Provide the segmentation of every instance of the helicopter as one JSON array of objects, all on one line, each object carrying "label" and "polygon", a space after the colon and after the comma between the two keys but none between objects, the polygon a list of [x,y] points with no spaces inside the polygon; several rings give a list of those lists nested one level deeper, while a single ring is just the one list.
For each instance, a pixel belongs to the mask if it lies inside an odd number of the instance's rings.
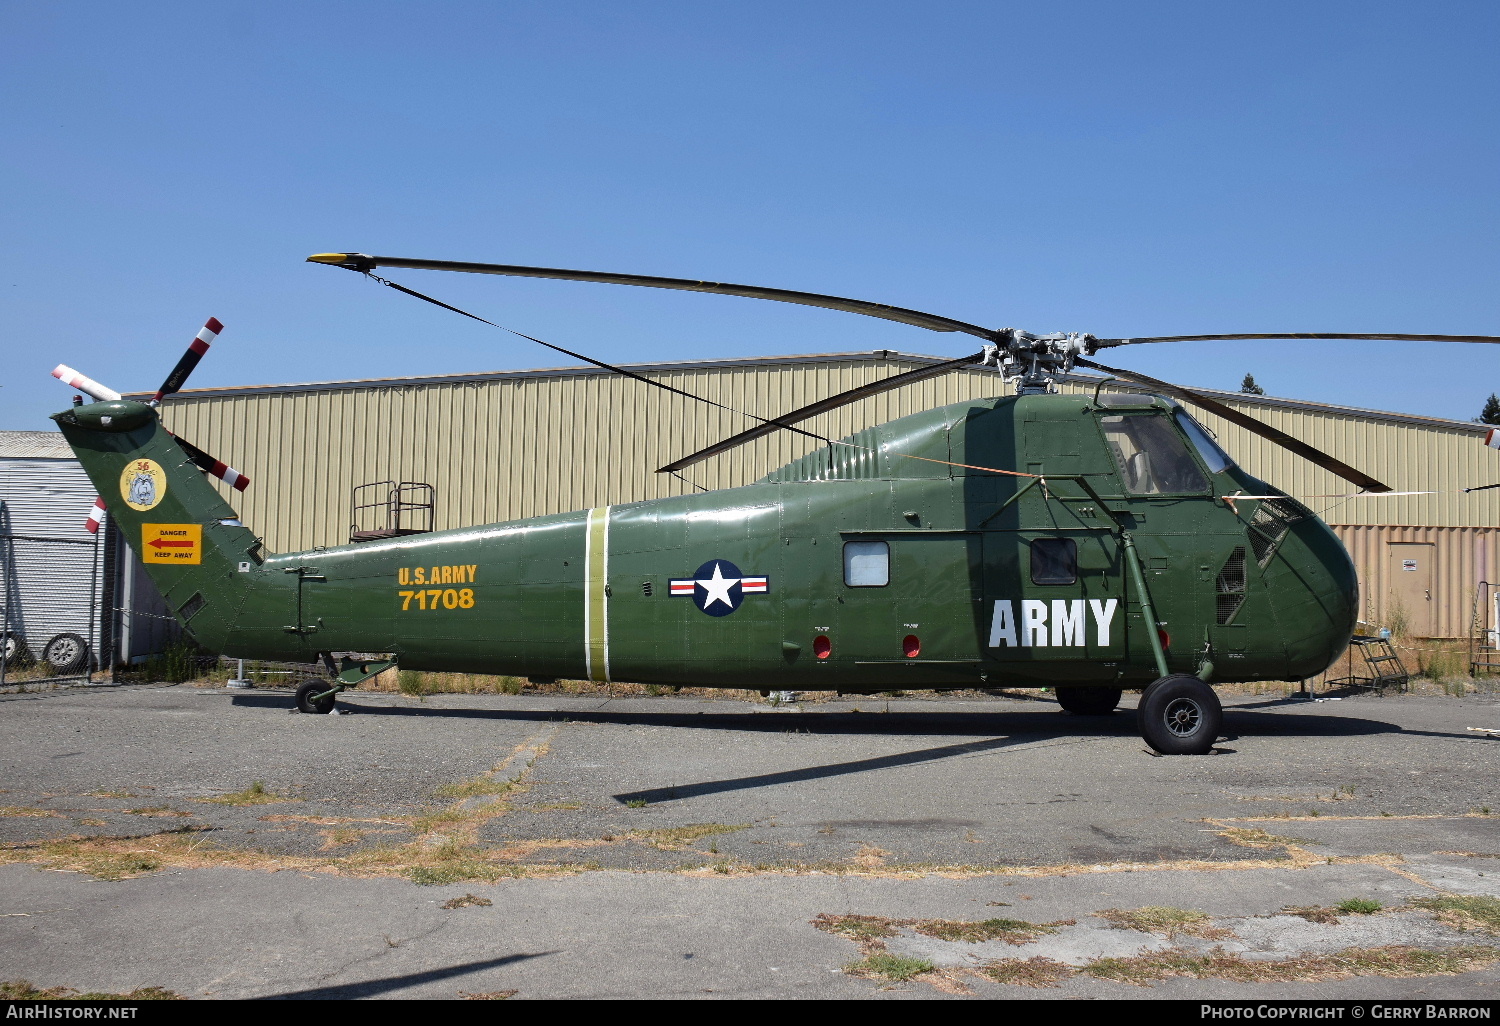
[{"label": "helicopter", "polygon": [[[669,474],[779,430],[795,431],[822,444],[757,481],[740,487],[273,555],[205,477],[243,488],[248,478],[164,428],[159,410],[207,349],[203,333],[150,401],[132,401],[65,366],[53,373],[94,399],[52,416],[184,629],[204,648],[234,657],[322,663],[329,675],[302,683],[295,704],[305,713],[330,713],[340,692],[390,668],[732,688],[866,692],[1051,686],[1063,711],[1084,716],[1112,714],[1126,689],[1142,689],[1136,717],[1142,738],[1159,754],[1207,754],[1223,727],[1215,684],[1314,677],[1343,654],[1355,627],[1359,590],[1353,561],[1330,528],[1303,504],[1243,470],[1186,408],[1196,405],[1268,439],[1372,493],[1391,487],[1241,411],[1174,384],[1093,361],[1100,350],[1137,344],[1269,338],[1500,342],[1495,336],[1278,333],[1116,338],[989,328],[900,307],[805,292],[628,274],[331,253],[307,259],[358,272],[401,292],[479,321],[485,319],[374,274],[380,267],[456,271],[679,289],[829,308],[983,339],[981,351],[875,381],[772,418],[659,469]],[[991,367],[1014,393],[925,410],[835,440],[797,426],[820,413],[918,381],[967,367]],[[1079,366],[1145,389],[1061,395],[1055,383]],[[709,400],[534,338],[578,359],[705,402]]]}]

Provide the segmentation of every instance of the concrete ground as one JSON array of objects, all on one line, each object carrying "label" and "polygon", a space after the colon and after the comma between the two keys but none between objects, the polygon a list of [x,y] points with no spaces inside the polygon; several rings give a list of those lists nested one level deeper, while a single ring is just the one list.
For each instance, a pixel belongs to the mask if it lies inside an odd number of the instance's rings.
[{"label": "concrete ground", "polygon": [[[1500,800],[1494,785],[1500,739],[1467,727],[1500,728],[1496,696],[1355,698],[1315,703],[1228,698],[1224,739],[1210,756],[1161,758],[1145,750],[1128,709],[1107,718],[1072,718],[1044,699],[848,700],[797,708],[671,698],[348,694],[334,717],[297,715],[285,692],[138,686],[0,696],[0,871],[0,978],[99,991],[161,985],[191,997],[449,997],[517,991],[517,997],[1228,997],[1493,998],[1500,990],[1500,950],[1484,924],[1409,904],[1446,895],[1500,895]],[[1458,975],[1381,976],[1323,971],[1306,982],[1238,982],[1214,978],[1098,979],[1098,959],[1218,952],[1241,964],[1392,946],[1473,956]],[[1095,912],[1165,905],[1205,914],[1188,932],[1128,928]],[[1051,927],[970,942],[935,936],[927,920],[972,922],[1002,917]],[[998,983],[978,971],[1033,957],[1066,967],[1048,988]],[[869,953],[926,961],[936,969],[905,983],[843,971]],[[1380,913],[1298,917],[1285,907],[1328,907],[1354,897],[1380,902]],[[876,916],[883,936],[872,940],[817,916]]]}]

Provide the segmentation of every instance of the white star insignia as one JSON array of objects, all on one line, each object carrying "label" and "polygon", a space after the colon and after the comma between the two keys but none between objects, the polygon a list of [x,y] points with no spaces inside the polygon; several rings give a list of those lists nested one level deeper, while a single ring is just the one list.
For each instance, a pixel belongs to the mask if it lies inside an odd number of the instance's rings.
[{"label": "white star insignia", "polygon": [[716,602],[722,602],[733,610],[734,604],[729,595],[729,589],[740,582],[740,578],[723,578],[720,564],[716,562],[712,578],[708,580],[697,580],[696,583],[706,589],[707,593],[703,605],[705,610]]}]

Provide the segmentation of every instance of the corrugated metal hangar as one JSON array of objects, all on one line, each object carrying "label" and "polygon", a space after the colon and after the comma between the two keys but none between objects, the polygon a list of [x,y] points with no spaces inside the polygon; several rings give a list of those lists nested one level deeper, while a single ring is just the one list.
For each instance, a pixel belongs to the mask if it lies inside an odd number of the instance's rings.
[{"label": "corrugated metal hangar", "polygon": [[159,652],[178,632],[161,597],[137,561],[118,558],[125,550],[118,532],[92,533],[85,527],[97,493],[59,433],[52,431],[0,431],[0,602],[0,635],[9,640],[3,658],[7,669],[46,659],[62,674],[85,673]]},{"label": "corrugated metal hangar", "polygon": [[[745,418],[589,366],[442,376],[185,390],[165,406],[166,425],[245,473],[254,482],[243,494],[219,485],[271,551],[291,551],[350,540],[354,487],[373,482],[424,482],[434,487],[434,530],[507,520],[749,483],[819,444],[784,430],[688,469],[683,479],[654,473],[656,467],[750,426]],[[1403,623],[1413,637],[1469,637],[1477,582],[1500,580],[1500,490],[1462,494],[1461,489],[1500,481],[1500,453],[1483,445],[1485,425],[1260,396],[1201,390],[1390,483],[1398,491],[1435,491],[1433,495],[1347,499],[1347,482],[1215,416],[1193,411],[1248,471],[1306,502],[1337,530],[1360,567],[1365,619],[1375,624]],[[739,410],[767,418],[878,378],[938,362],[936,357],[886,351],[630,365],[632,371]],[[922,409],[1008,392],[993,371],[976,369],[941,376],[847,406],[801,425],[834,439]],[[1079,375],[1061,385],[1068,392],[1093,391],[1105,379]],[[1136,390],[1115,381],[1109,391]]]}]

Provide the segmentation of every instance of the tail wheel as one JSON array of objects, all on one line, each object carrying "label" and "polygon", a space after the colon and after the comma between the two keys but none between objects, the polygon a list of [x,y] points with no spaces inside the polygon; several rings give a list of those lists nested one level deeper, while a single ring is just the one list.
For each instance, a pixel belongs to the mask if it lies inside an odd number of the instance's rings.
[{"label": "tail wheel", "polygon": [[87,664],[88,650],[87,642],[81,636],[71,633],[63,633],[54,637],[48,642],[43,651],[43,659],[54,667],[59,674],[73,673],[83,668]]},{"label": "tail wheel", "polygon": [[1206,754],[1219,735],[1222,725],[1222,707],[1213,689],[1198,678],[1188,675],[1171,675],[1157,680],[1145,689],[1138,708],[1138,719],[1141,735],[1150,747],[1165,755],[1188,754]]},{"label": "tail wheel", "polygon": [[1059,705],[1072,715],[1099,716],[1112,714],[1119,702],[1123,690],[1116,688],[1094,687],[1055,687],[1055,694]]},{"label": "tail wheel", "polygon": [[334,708],[336,696],[332,695],[315,699],[315,696],[322,695],[332,689],[332,685],[326,681],[313,680],[302,683],[297,690],[295,698],[298,710],[303,713],[314,714],[327,714]]}]

